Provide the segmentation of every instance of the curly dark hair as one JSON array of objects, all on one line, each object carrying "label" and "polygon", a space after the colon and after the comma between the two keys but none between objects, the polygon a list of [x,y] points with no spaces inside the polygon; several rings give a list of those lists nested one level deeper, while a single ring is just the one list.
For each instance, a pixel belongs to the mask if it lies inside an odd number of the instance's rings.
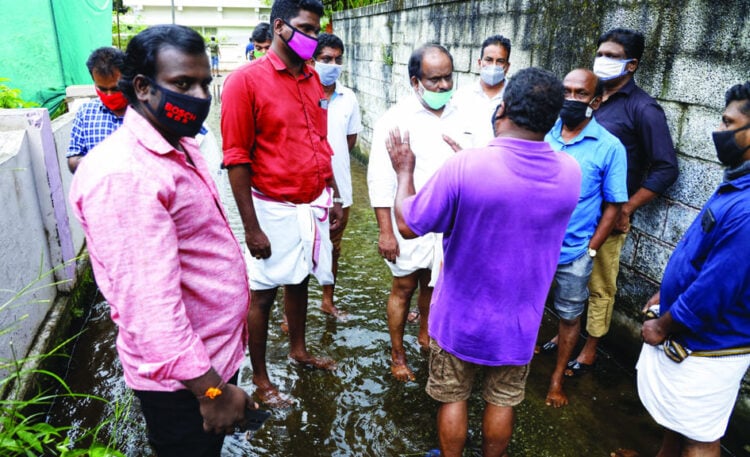
[{"label": "curly dark hair", "polygon": [[113,76],[116,70],[121,72],[124,65],[125,55],[120,49],[109,46],[96,49],[91,53],[86,62],[89,73],[93,76],[95,70],[99,75],[107,77]]},{"label": "curly dark hair", "polygon": [[156,75],[156,61],[158,53],[163,49],[171,47],[190,55],[205,55],[206,44],[200,34],[188,27],[169,24],[150,27],[137,34],[129,43],[125,55],[125,61],[118,87],[126,97],[131,105],[137,105],[137,99],[133,85],[133,80],[138,74],[154,79]]},{"label": "curly dark hair", "polygon": [[745,116],[750,116],[750,81],[748,81],[743,84],[737,84],[733,86],[726,92],[725,99],[726,102],[725,106],[727,106],[734,101],[745,101],[745,103],[740,105],[740,110]]},{"label": "curly dark hair", "polygon": [[328,47],[340,50],[343,56],[344,50],[344,45],[342,40],[337,36],[333,34],[323,33],[318,35],[318,43],[312,58],[317,58],[321,53],[323,48]]},{"label": "curly dark hair", "polygon": [[518,126],[537,133],[545,133],[549,131],[556,121],[564,100],[564,88],[562,83],[552,72],[536,67],[531,67],[519,71],[509,80],[503,96],[504,114]]}]

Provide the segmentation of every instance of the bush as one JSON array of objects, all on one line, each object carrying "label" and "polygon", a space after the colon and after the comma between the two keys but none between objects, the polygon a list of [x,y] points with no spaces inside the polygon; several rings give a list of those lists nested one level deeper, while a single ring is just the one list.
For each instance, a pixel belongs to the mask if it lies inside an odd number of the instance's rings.
[{"label": "bush", "polygon": [[3,83],[10,80],[7,78],[0,78],[0,108],[8,108],[12,109],[21,108],[26,108],[39,107],[38,103],[26,101],[21,96],[21,90],[12,88]]}]

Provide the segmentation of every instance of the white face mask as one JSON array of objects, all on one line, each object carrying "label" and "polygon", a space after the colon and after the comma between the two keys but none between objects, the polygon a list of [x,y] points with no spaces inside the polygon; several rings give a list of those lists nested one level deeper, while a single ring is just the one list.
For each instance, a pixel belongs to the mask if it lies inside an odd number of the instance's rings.
[{"label": "white face mask", "polygon": [[626,68],[627,64],[634,59],[627,59],[621,60],[603,56],[600,57],[596,57],[594,62],[593,69],[594,74],[602,80],[605,81],[613,79],[624,75],[628,72]]},{"label": "white face mask", "polygon": [[480,77],[483,82],[489,86],[493,86],[497,85],[505,79],[504,70],[502,66],[494,65],[487,65],[480,68]]},{"label": "white face mask", "polygon": [[334,84],[337,80],[342,70],[342,65],[328,64],[315,61],[315,68],[319,75],[321,82],[324,86],[330,86]]}]

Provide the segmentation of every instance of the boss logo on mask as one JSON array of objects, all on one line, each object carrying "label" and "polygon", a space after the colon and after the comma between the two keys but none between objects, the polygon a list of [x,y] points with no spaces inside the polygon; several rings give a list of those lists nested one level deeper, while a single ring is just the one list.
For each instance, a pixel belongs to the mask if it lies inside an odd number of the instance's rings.
[{"label": "boss logo on mask", "polygon": [[181,123],[186,124],[197,119],[196,114],[181,108],[168,101],[167,100],[164,107],[165,113],[167,117]]}]

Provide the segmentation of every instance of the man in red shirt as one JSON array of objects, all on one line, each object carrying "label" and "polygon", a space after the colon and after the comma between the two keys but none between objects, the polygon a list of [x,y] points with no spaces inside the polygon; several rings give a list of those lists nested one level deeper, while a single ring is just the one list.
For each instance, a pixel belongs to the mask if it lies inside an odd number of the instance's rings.
[{"label": "man in red shirt", "polygon": [[229,178],[245,230],[246,251],[252,295],[248,316],[250,352],[254,382],[260,399],[269,406],[286,406],[290,400],[282,396],[269,379],[265,359],[270,310],[279,286],[285,286],[284,305],[289,327],[291,358],[307,366],[329,370],[336,369],[332,359],[314,357],[306,350],[305,337],[309,274],[313,273],[321,284],[332,284],[330,230],[335,230],[340,224],[342,209],[331,166],[332,151],[327,141],[327,103],[318,75],[304,62],[311,58],[316,46],[323,6],[318,0],[275,0],[271,12],[273,39],[269,52],[235,71],[227,80],[224,87],[221,122],[225,165],[229,170]]}]

